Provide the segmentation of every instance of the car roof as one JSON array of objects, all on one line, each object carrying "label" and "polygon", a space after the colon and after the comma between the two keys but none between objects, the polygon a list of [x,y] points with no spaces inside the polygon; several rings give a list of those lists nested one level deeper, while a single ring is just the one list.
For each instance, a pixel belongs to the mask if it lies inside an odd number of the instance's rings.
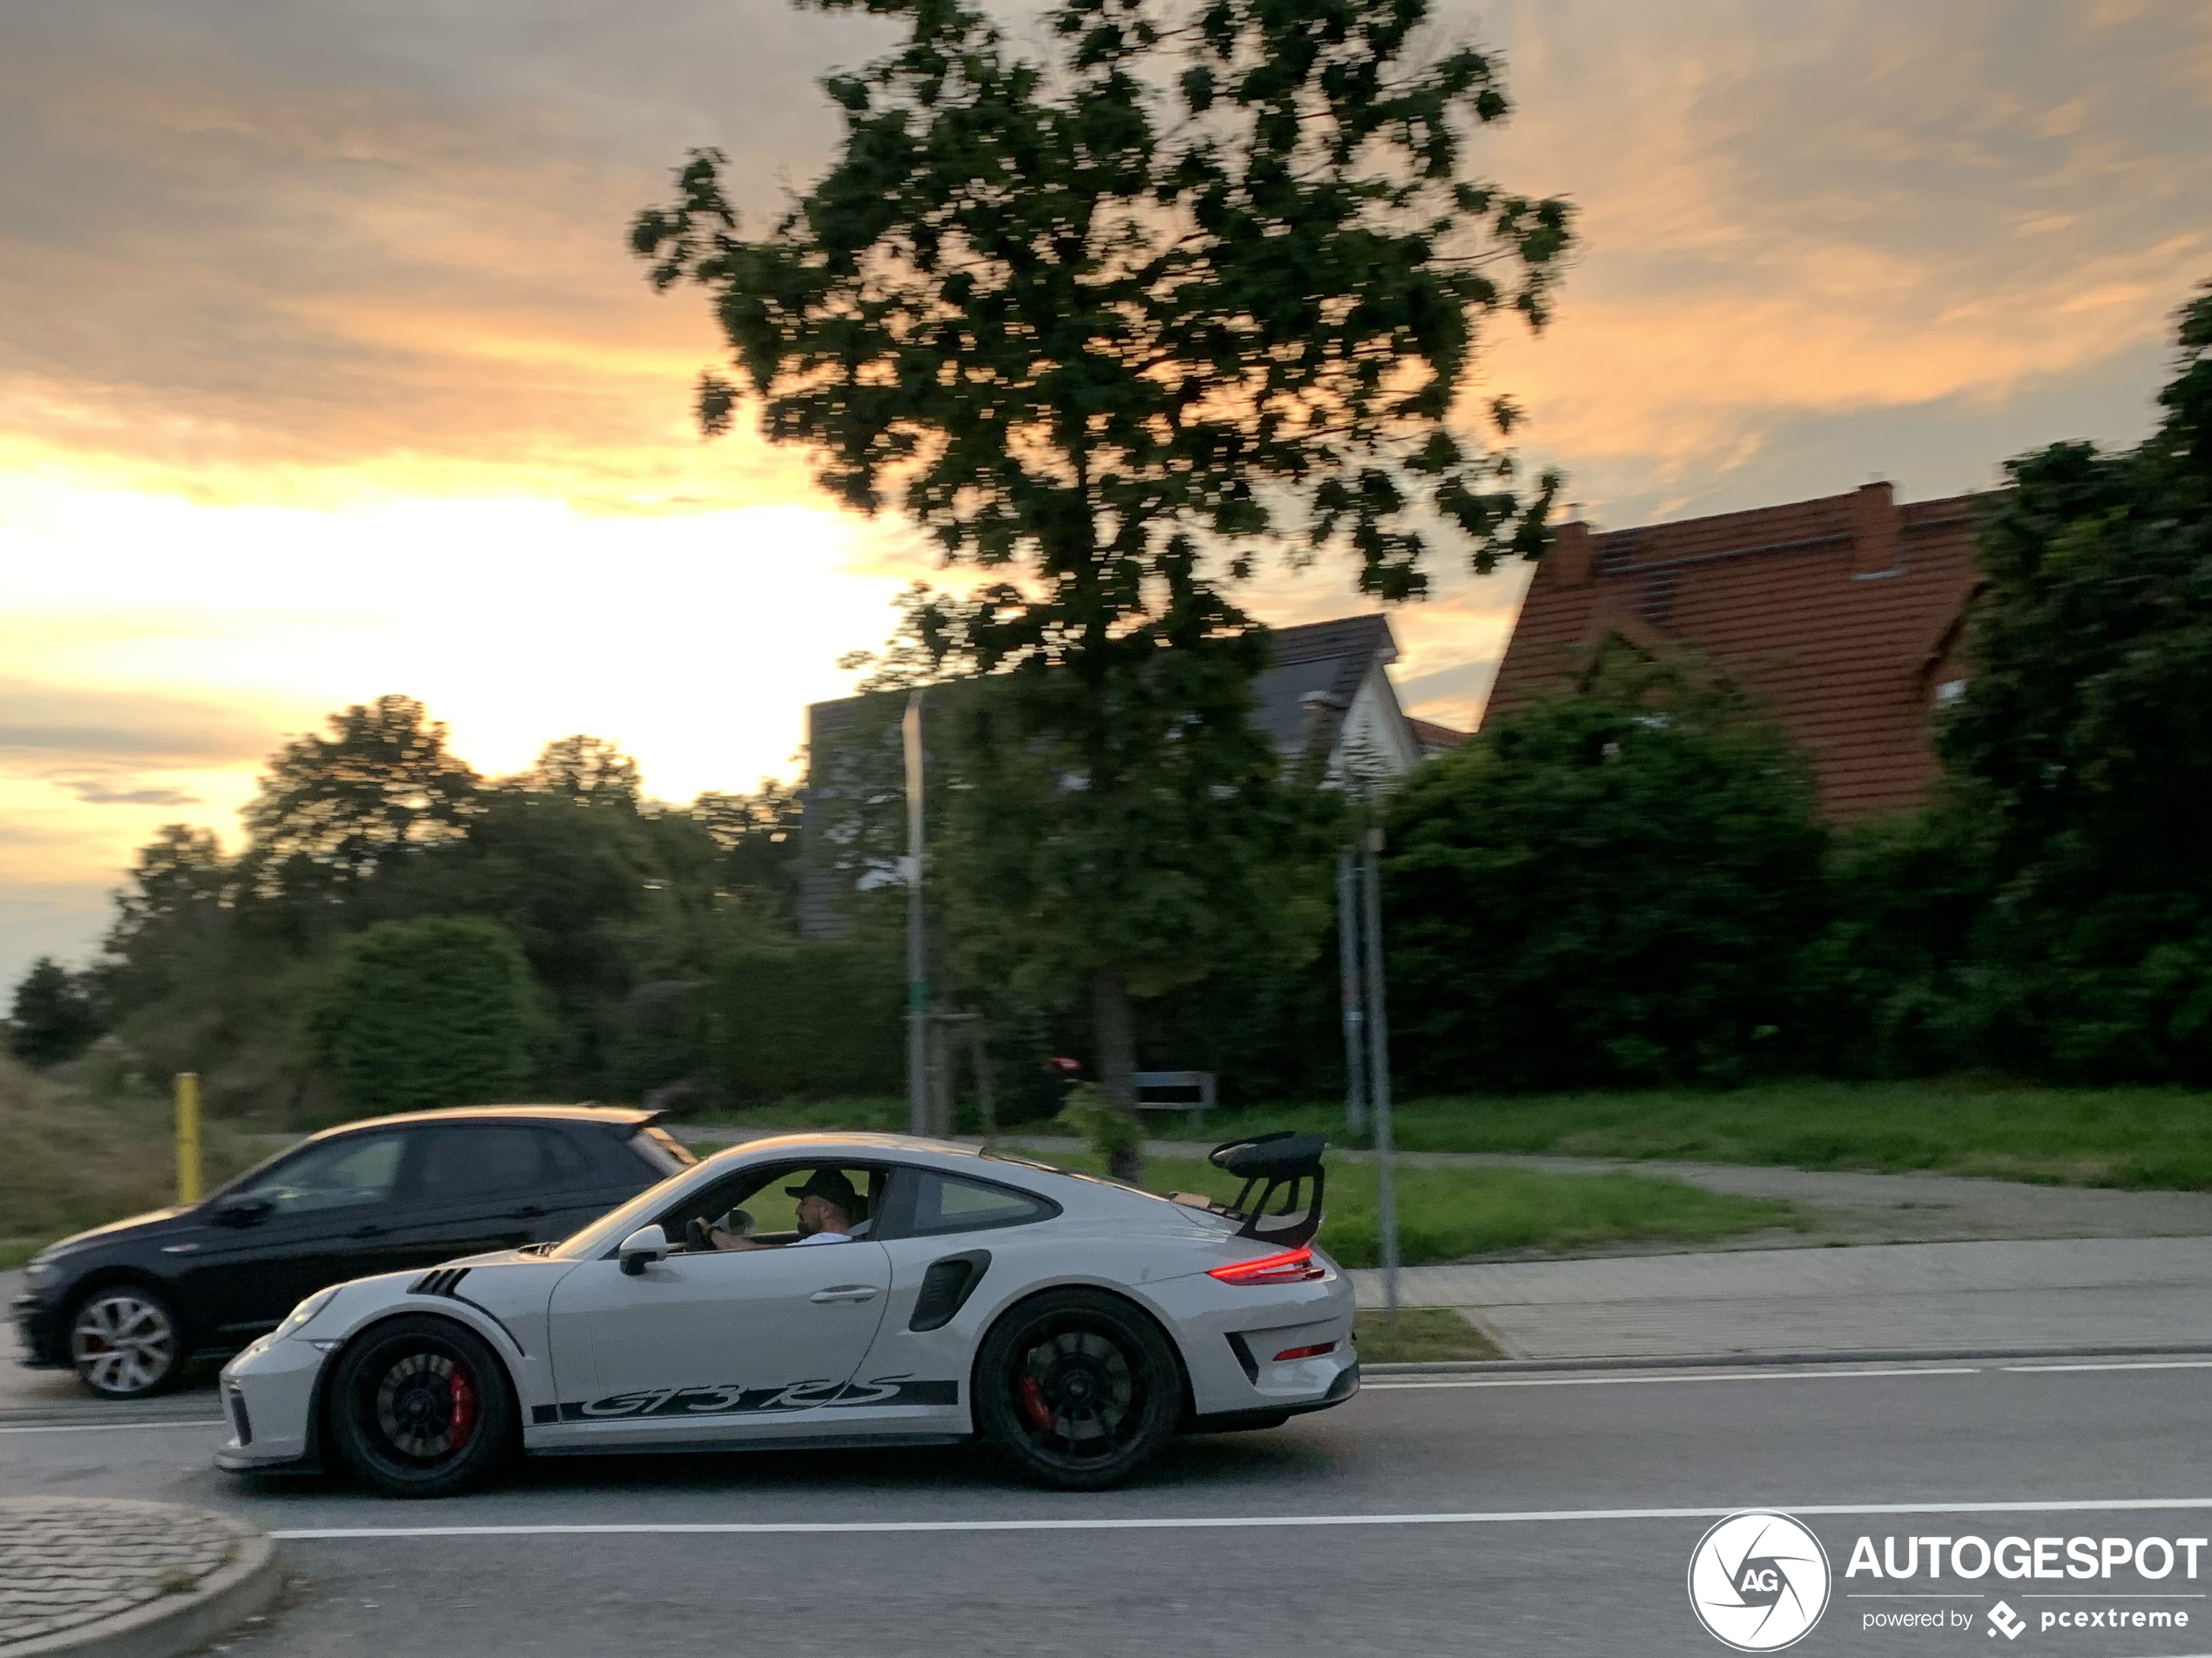
[{"label": "car roof", "polygon": [[641,1128],[659,1120],[663,1114],[638,1108],[556,1103],[516,1103],[444,1108],[356,1120],[321,1130],[314,1138],[374,1127],[497,1121],[550,1121],[590,1122]]}]

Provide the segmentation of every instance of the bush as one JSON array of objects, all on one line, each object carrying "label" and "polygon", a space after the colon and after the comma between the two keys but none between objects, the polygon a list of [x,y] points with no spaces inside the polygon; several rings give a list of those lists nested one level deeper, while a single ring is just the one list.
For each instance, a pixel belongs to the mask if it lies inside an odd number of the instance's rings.
[{"label": "bush", "polygon": [[353,1107],[378,1113],[514,1099],[534,1080],[531,1056],[542,1025],[529,967],[514,936],[495,922],[475,918],[431,918],[415,921],[380,923],[340,941],[309,1015],[316,1059],[334,1077]]},{"label": "bush", "polygon": [[1736,688],[1687,655],[1649,661],[1618,644],[1598,653],[1579,686],[1497,722],[1409,780],[1389,806],[1385,921],[1396,1058],[1409,1087],[1444,1090],[1737,1079],[1762,1055],[1790,1045],[1791,960],[1818,920],[1822,847],[1809,768]]},{"label": "bush", "polygon": [[741,1106],[778,1098],[895,1095],[904,1090],[903,976],[896,950],[871,938],[849,940],[754,945],[730,951],[718,962],[709,994],[707,1043],[718,1094]]}]

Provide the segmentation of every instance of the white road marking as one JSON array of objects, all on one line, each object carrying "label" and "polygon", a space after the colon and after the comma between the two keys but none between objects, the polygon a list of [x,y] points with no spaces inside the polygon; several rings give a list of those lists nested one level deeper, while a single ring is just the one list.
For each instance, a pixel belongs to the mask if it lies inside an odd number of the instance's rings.
[{"label": "white road marking", "polygon": [[227,1425],[223,1419],[194,1419],[180,1420],[171,1419],[78,1424],[0,1425],[0,1433],[7,1434],[126,1431],[154,1429],[221,1427]]},{"label": "white road marking", "polygon": [[1713,1374],[1653,1374],[1514,1378],[1439,1378],[1434,1380],[1387,1379],[1363,1383],[1361,1392],[1449,1388],[1513,1387],[1824,1379],[1870,1377],[1979,1374],[1979,1368],[1918,1366],[1841,1371],[1798,1371],[1744,1372]]},{"label": "white road marking", "polygon": [[270,1536],[281,1540],[570,1535],[743,1535],[1238,1529],[1573,1523],[1719,1518],[1750,1509],[1782,1512],[1796,1516],[2020,1513],[2212,1509],[2212,1497],[2197,1498],[1821,1505],[1745,1503],[1724,1506],[1408,1513],[882,1521],[577,1523],[367,1527],[306,1527],[271,1530]]},{"label": "white road marking", "polygon": [[2004,1366],[2005,1371],[2014,1373],[2039,1373],[2060,1372],[2085,1372],[2125,1370],[2158,1370],[2212,1368],[2212,1360],[2175,1360],[2171,1361],[2116,1361]]}]

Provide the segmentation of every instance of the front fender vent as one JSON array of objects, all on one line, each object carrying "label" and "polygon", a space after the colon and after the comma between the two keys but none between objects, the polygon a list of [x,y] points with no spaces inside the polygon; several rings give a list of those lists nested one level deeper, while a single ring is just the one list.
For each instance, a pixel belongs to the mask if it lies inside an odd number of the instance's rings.
[{"label": "front fender vent", "polygon": [[459,1285],[469,1275],[471,1269],[465,1267],[448,1267],[436,1269],[426,1273],[409,1286],[409,1293],[453,1298],[456,1297]]}]

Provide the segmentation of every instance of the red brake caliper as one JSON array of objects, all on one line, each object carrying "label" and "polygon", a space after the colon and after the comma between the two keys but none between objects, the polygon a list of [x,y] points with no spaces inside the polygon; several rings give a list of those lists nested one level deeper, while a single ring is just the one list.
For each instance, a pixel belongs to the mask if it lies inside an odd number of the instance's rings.
[{"label": "red brake caliper", "polygon": [[1022,1411],[1035,1429],[1041,1432],[1049,1431],[1053,1421],[1053,1414],[1043,1396],[1041,1385],[1034,1375],[1025,1371],[1019,1376],[1016,1391]]},{"label": "red brake caliper", "polygon": [[452,1448],[457,1449],[468,1442],[472,1434],[477,1414],[476,1393],[468,1372],[457,1364],[449,1375],[450,1416],[448,1436]]}]

